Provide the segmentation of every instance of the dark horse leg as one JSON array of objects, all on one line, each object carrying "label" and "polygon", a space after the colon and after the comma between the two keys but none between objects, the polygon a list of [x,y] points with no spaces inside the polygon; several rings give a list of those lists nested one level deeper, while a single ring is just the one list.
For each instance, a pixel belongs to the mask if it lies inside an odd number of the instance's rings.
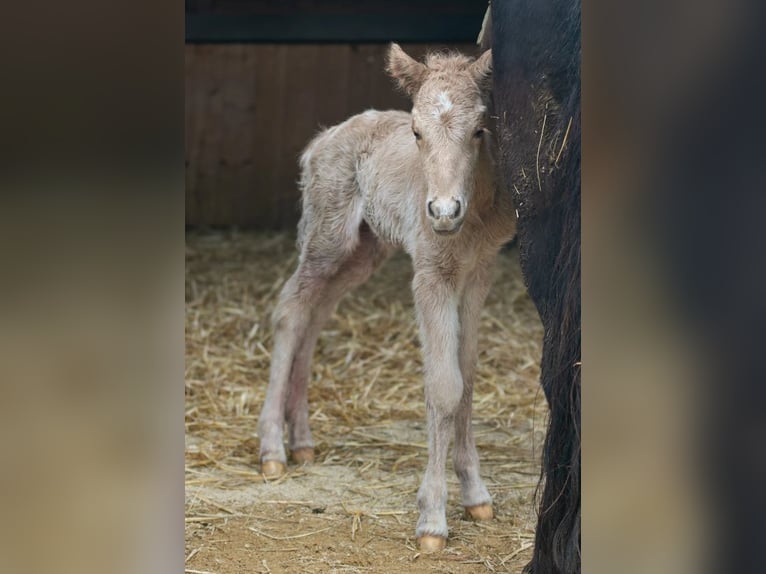
[{"label": "dark horse leg", "polygon": [[580,128],[580,0],[495,0],[491,6],[491,26],[482,43],[493,50],[494,114],[497,120],[500,169],[518,212],[518,241],[525,282],[542,320],[544,332],[541,381],[550,409],[550,419],[545,441],[542,465],[544,485],[540,503],[533,558],[524,571],[535,574],[580,573]]}]

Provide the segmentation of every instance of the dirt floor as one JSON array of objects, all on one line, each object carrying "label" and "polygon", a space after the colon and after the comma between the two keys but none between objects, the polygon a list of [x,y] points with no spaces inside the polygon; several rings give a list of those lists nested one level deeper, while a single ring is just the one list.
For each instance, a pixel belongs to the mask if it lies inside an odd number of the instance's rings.
[{"label": "dirt floor", "polygon": [[287,234],[212,231],[187,234],[186,313],[186,573],[337,573],[516,572],[530,559],[535,520],[533,503],[546,418],[545,400],[537,385],[542,327],[521,282],[516,249],[500,254],[495,283],[482,316],[480,364],[474,399],[474,427],[485,480],[494,500],[495,520],[478,524],[463,519],[457,480],[452,473],[449,479],[448,523],[451,530],[447,550],[437,555],[419,554],[413,532],[417,517],[415,496],[427,457],[420,359],[410,291],[411,267],[405,255],[394,256],[371,280],[344,299],[318,341],[309,396],[312,428],[317,445],[315,465],[300,467],[291,464],[287,476],[268,482],[258,472],[256,423],[268,378],[270,339],[269,316],[281,286],[296,265],[295,238]]}]

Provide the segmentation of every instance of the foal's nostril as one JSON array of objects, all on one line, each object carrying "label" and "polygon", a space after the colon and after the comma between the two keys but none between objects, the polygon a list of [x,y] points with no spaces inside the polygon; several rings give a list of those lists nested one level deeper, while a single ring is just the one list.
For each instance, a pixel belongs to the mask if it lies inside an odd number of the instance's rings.
[{"label": "foal's nostril", "polygon": [[433,201],[429,200],[427,203],[427,211],[429,216],[433,218],[436,218],[436,216],[434,212],[433,213],[432,205]]},{"label": "foal's nostril", "polygon": [[454,216],[454,218],[456,218],[460,217],[461,213],[461,204],[460,200],[456,200],[457,207]]}]

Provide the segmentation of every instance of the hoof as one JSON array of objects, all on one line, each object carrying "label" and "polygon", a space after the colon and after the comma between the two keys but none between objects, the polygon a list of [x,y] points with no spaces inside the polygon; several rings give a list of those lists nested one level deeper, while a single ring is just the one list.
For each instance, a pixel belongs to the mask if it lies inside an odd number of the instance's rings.
[{"label": "hoof", "polygon": [[446,543],[446,538],[444,537],[432,535],[423,535],[418,540],[421,552],[428,553],[438,552],[444,550]]},{"label": "hoof", "polygon": [[470,506],[465,507],[465,512],[467,517],[475,521],[487,521],[492,519],[494,515],[492,505],[490,504],[480,504],[482,505]]},{"label": "hoof", "polygon": [[309,463],[314,463],[314,449],[310,447],[307,448],[299,448],[292,451],[291,454],[293,461],[298,464]]},{"label": "hoof", "polygon": [[261,473],[267,478],[277,478],[285,474],[286,470],[285,464],[279,461],[270,460],[268,461],[263,461],[261,464]]}]

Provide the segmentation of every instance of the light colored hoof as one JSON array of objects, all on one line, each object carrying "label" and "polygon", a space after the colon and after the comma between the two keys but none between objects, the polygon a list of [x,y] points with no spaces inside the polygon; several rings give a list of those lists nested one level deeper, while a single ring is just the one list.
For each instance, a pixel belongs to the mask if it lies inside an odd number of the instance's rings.
[{"label": "light colored hoof", "polygon": [[494,516],[493,509],[491,504],[483,504],[481,505],[471,506],[465,507],[465,512],[467,517],[475,521],[486,521],[491,520]]},{"label": "light colored hoof", "polygon": [[286,473],[286,465],[279,461],[270,460],[262,462],[261,467],[261,473],[267,478],[278,478]]},{"label": "light colored hoof", "polygon": [[314,449],[309,447],[306,448],[299,448],[292,451],[291,454],[293,461],[298,464],[309,463],[314,463]]},{"label": "light colored hoof", "polygon": [[439,552],[445,549],[446,543],[446,539],[445,537],[430,535],[423,535],[418,540],[421,552],[428,553]]}]

